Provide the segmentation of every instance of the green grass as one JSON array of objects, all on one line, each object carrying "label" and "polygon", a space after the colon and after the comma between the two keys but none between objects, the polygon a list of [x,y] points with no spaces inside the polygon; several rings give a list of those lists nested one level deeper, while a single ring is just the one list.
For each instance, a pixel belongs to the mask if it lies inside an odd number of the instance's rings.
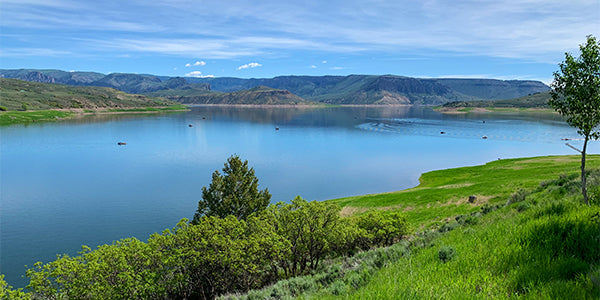
[{"label": "green grass", "polygon": [[[600,299],[600,223],[598,219],[599,206],[584,206],[576,195],[572,192],[554,193],[562,187],[554,185],[528,195],[529,209],[519,210],[520,204],[510,205],[483,217],[477,225],[463,226],[437,238],[427,247],[415,250],[412,255],[404,257],[378,271],[365,286],[341,295],[345,299],[502,299],[511,298],[534,299]],[[454,250],[454,257],[444,263],[439,254],[446,247]],[[324,299],[341,298],[323,294],[315,298]]]},{"label": "green grass", "polygon": [[[349,257],[336,259],[325,263],[323,269],[311,275],[286,280],[259,291],[252,291],[241,299],[287,299],[292,296],[302,299],[566,299],[600,299],[600,155],[592,155],[588,162],[590,167],[589,186],[591,206],[582,204],[578,169],[580,156],[555,156],[494,161],[485,165],[428,172],[423,175],[419,187],[394,193],[363,196],[332,200],[348,207],[372,209],[404,209],[402,202],[409,202],[412,209],[405,212],[422,229],[408,240],[388,248],[380,248]],[[488,195],[493,205],[480,203],[455,205],[453,209],[442,210],[435,207],[447,199],[461,198],[470,194]],[[436,215],[440,212],[452,216],[443,221]]]},{"label": "green grass", "polygon": [[[505,203],[510,195],[520,189],[529,189],[535,187],[542,181],[555,178],[562,174],[570,173],[578,169],[580,162],[580,156],[549,156],[547,157],[511,159],[493,161],[481,166],[466,167],[434,171],[422,174],[419,185],[413,188],[396,192],[382,194],[364,195],[331,200],[343,207],[345,214],[360,213],[370,209],[397,210],[404,211],[411,223],[415,225],[437,221],[460,214],[477,211],[481,205]],[[588,159],[588,167],[600,167],[600,155],[590,155]],[[477,195],[477,201],[473,204],[468,202],[469,195]]]},{"label": "green grass", "polygon": [[42,122],[55,121],[59,120],[73,117],[76,113],[65,111],[41,110],[36,111],[18,111],[0,112],[0,125],[20,124],[38,122]]}]

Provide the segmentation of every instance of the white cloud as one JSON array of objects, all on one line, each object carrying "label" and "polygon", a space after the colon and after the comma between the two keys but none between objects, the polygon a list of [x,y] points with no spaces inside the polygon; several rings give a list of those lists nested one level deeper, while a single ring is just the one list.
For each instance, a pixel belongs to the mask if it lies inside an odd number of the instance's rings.
[{"label": "white cloud", "polygon": [[329,69],[333,70],[342,70],[346,68],[343,67],[333,67]]},{"label": "white cloud", "polygon": [[323,60],[322,63],[325,64],[328,62],[325,60]]},{"label": "white cloud", "polygon": [[202,61],[196,61],[195,63],[191,64],[192,63],[188,63],[184,66],[186,67],[197,66],[202,66],[206,65],[206,62]]},{"label": "white cloud", "polygon": [[186,77],[206,78],[213,78],[216,76],[212,75],[202,75],[201,71],[193,71],[183,75]]},{"label": "white cloud", "polygon": [[312,65],[311,64],[310,68],[314,69],[318,67],[314,65]]},{"label": "white cloud", "polygon": [[245,64],[241,66],[240,66],[236,69],[240,70],[244,69],[251,68],[261,67],[263,65],[255,62],[253,62],[251,63]]}]

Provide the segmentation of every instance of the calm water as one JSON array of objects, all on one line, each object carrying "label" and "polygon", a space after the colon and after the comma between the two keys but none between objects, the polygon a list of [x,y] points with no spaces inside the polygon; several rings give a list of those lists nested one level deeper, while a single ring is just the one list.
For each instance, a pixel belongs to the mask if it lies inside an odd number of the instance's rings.
[{"label": "calm water", "polygon": [[[313,201],[363,194],[393,191],[417,185],[420,173],[430,170],[478,164],[502,158],[576,153],[565,146],[561,138],[579,138],[574,130],[555,117],[512,115],[443,115],[426,108],[395,107],[391,108],[321,108],[317,109],[194,107],[191,112],[174,114],[125,116],[117,115],[87,118],[62,122],[0,128],[0,220],[1,244],[0,271],[11,285],[19,287],[26,285],[24,265],[32,266],[36,261],[50,262],[59,253],[76,254],[82,244],[93,246],[132,236],[145,240],[151,234],[174,226],[182,217],[192,217],[201,194],[201,187],[210,183],[211,172],[222,167],[229,155],[238,154],[255,168],[261,188],[268,187],[275,201],[290,201],[296,194]],[[590,146],[590,153],[599,153],[600,145],[594,141]],[[573,145],[580,146],[582,141],[571,141]],[[122,140],[127,146],[117,146]]]}]

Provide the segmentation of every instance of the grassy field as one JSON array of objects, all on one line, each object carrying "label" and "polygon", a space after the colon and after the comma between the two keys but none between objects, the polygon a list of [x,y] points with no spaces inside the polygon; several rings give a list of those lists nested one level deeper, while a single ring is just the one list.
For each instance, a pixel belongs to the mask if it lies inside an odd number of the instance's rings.
[{"label": "grassy field", "polygon": [[[417,187],[393,193],[370,195],[331,200],[343,206],[346,214],[360,214],[370,209],[403,210],[415,228],[415,233],[405,241],[388,248],[381,248],[330,261],[319,271],[309,275],[281,281],[270,287],[243,295],[226,296],[225,299],[285,299],[292,297],[303,299],[560,299],[600,299],[600,155],[591,155],[588,160],[591,207],[581,203],[579,171],[580,156],[556,156],[514,159],[495,161],[479,166],[434,171],[423,174]],[[477,199],[473,204],[468,201],[469,195],[476,195]]]},{"label": "grassy field", "polygon": [[[390,193],[358,196],[332,200],[342,206],[345,214],[354,214],[363,212],[369,209],[400,210],[406,214],[411,222],[416,225],[427,224],[456,215],[477,211],[483,204],[492,204],[505,203],[508,197],[520,189],[530,189],[538,185],[542,181],[555,178],[562,174],[570,173],[577,170],[580,163],[580,156],[550,156],[549,157],[510,159],[493,161],[481,166],[467,167],[434,171],[423,174],[420,179],[420,185],[414,188]],[[600,167],[600,156],[591,156],[589,166]],[[468,199],[472,195],[478,197],[474,203],[469,203]]]},{"label": "grassy field", "polygon": [[45,110],[40,110],[38,111],[18,111],[0,112],[0,125],[21,124],[25,123],[42,122],[55,121],[70,118],[76,115],[74,112],[65,111]]}]

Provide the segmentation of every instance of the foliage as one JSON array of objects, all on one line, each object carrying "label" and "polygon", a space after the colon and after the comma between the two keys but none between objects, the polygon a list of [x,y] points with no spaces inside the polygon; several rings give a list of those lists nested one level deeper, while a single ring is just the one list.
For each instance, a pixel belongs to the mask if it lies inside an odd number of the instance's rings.
[{"label": "foliage", "polygon": [[21,300],[27,300],[31,299],[31,295],[24,292],[21,288],[14,290],[12,286],[8,285],[8,284],[4,279],[4,275],[0,275],[0,299]]},{"label": "foliage", "polygon": [[565,61],[559,64],[560,71],[554,72],[554,81],[552,84],[553,91],[551,92],[552,98],[548,103],[558,112],[566,117],[566,122],[571,126],[577,128],[577,132],[584,137],[584,143],[581,151],[582,155],[581,160],[581,169],[582,193],[584,198],[584,202],[588,203],[585,168],[587,144],[589,139],[594,140],[600,138],[600,44],[595,37],[589,35],[585,45],[580,45],[581,54],[576,58],[567,52]]},{"label": "foliage", "polygon": [[409,233],[409,225],[405,216],[399,212],[394,212],[386,213],[377,209],[376,211],[371,211],[365,214],[357,216],[357,224],[358,228],[364,230],[365,233],[361,243],[363,249],[367,249],[372,246],[389,246],[400,240],[401,238]]},{"label": "foliage", "polygon": [[216,170],[212,175],[212,182],[208,188],[202,187],[202,198],[199,202],[197,211],[194,216],[192,223],[197,223],[202,216],[218,216],[223,218],[229,215],[233,215],[239,219],[245,219],[250,215],[264,210],[269,204],[271,196],[267,189],[258,191],[258,181],[253,168],[248,168],[248,162],[240,159],[237,155],[230,156],[222,169],[223,175]]},{"label": "foliage", "polygon": [[274,206],[270,207],[269,212],[274,215],[277,233],[290,242],[290,250],[287,256],[282,260],[280,264],[287,276],[295,276],[317,268],[321,260],[328,254],[335,249],[335,245],[345,244],[343,239],[342,228],[342,223],[339,214],[340,209],[336,204],[313,201],[309,202],[298,196],[289,204],[281,202]]},{"label": "foliage", "polygon": [[456,253],[455,252],[454,248],[450,246],[443,246],[439,248],[438,252],[438,256],[439,260],[443,263],[445,263],[453,259]]}]

